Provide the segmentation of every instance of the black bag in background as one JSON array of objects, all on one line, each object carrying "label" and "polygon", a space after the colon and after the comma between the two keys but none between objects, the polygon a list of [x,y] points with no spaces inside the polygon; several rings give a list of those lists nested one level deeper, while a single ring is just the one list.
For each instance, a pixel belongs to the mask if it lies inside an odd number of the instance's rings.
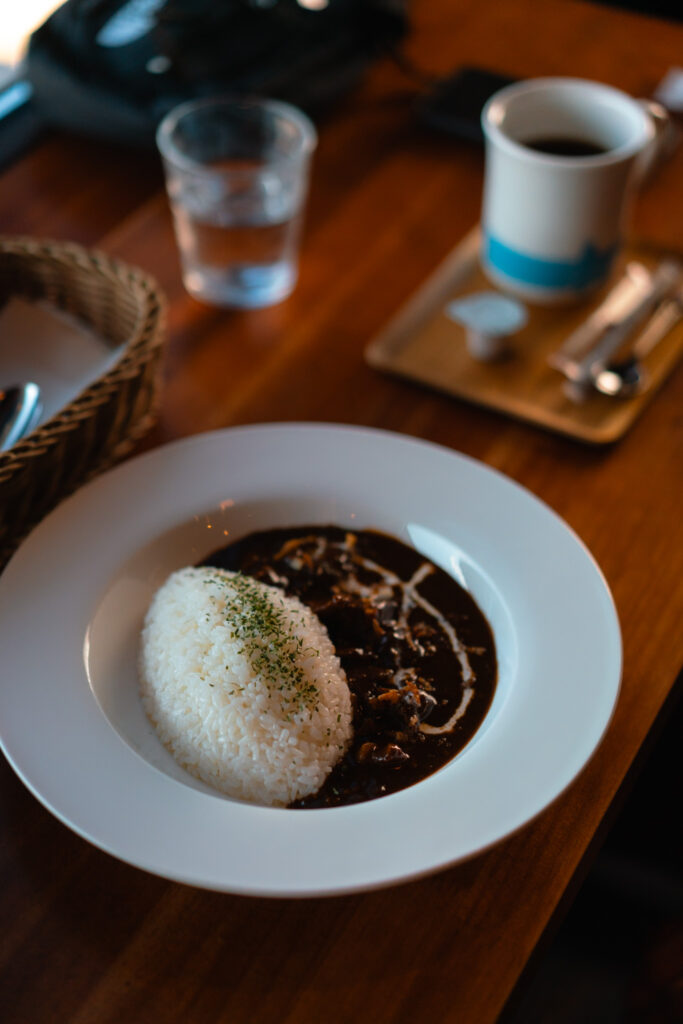
[{"label": "black bag in background", "polygon": [[375,55],[398,41],[407,28],[404,0],[113,0],[68,0],[31,36],[25,65],[38,113],[48,124],[84,134],[133,144],[152,145],[158,120],[176,103],[199,96],[221,93],[256,94],[286,100],[314,115],[353,86]]}]

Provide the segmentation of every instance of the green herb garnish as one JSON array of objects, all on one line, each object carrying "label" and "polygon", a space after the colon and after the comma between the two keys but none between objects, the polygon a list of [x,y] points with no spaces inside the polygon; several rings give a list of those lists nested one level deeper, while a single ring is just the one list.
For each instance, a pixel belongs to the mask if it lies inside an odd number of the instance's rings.
[{"label": "green herb garnish", "polygon": [[205,581],[221,587],[225,603],[225,620],[230,629],[230,638],[241,643],[239,653],[246,656],[254,672],[260,675],[269,693],[278,692],[285,717],[306,710],[312,712],[318,706],[319,694],[317,687],[307,679],[303,669],[298,663],[300,658],[320,653],[313,648],[304,646],[304,640],[293,632],[292,625],[283,601],[277,601],[253,579],[237,572],[232,577],[212,576]]}]

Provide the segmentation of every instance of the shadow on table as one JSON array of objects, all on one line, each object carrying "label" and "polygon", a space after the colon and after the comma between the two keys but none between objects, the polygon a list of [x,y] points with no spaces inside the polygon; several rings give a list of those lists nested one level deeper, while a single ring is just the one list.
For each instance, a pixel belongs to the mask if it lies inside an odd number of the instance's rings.
[{"label": "shadow on table", "polygon": [[681,817],[683,700],[679,699],[652,755],[553,942],[500,1024],[679,1024],[683,1019],[683,826]]}]

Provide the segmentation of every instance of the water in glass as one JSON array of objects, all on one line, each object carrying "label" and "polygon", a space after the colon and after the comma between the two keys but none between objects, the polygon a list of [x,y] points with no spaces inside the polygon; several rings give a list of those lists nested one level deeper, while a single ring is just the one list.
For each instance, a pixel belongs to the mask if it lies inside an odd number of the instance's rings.
[{"label": "water in glass", "polygon": [[226,187],[225,181],[207,177],[177,177],[169,183],[169,194],[182,261],[184,283],[190,293],[209,302],[246,308],[256,308],[269,305],[286,297],[293,289],[297,273],[297,248],[301,217],[301,187],[273,173],[265,173],[255,178],[233,181]]}]

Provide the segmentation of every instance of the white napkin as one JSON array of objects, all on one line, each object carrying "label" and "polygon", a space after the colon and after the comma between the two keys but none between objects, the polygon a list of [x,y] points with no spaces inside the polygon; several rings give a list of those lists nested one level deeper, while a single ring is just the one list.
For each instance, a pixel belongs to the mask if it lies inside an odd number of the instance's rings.
[{"label": "white napkin", "polygon": [[73,401],[81,392],[115,364],[120,356],[122,347],[110,348],[101,337],[76,318],[45,302],[30,302],[13,296],[0,311],[0,388],[32,381],[40,386],[43,411],[37,427],[50,419]]}]

